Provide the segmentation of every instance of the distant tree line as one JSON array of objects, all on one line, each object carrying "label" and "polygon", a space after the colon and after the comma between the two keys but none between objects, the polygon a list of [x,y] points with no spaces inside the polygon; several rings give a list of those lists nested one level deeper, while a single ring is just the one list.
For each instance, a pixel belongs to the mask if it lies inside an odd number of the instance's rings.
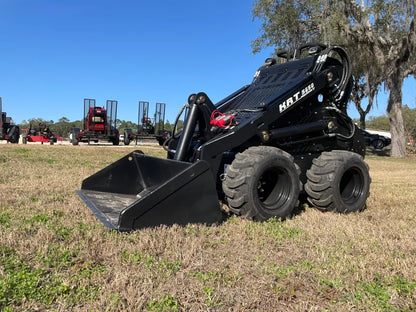
[{"label": "distant tree line", "polygon": [[[121,120],[117,119],[117,126],[120,134],[123,134],[125,128],[136,129],[137,129],[138,126],[137,123],[136,123],[129,121]],[[172,131],[173,127],[173,125],[167,120],[164,124],[164,130],[167,130]],[[157,129],[157,124],[156,126],[156,131],[160,129]],[[183,122],[182,123],[183,125]]]}]

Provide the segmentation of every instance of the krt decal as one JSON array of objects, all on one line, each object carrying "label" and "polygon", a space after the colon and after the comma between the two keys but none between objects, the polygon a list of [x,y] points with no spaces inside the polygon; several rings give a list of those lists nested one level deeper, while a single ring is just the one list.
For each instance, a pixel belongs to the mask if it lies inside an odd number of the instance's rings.
[{"label": "krt decal", "polygon": [[315,87],[313,82],[306,87],[300,91],[297,92],[288,98],[280,104],[279,105],[279,112],[281,113],[288,109],[290,107],[309,94],[315,90]]}]

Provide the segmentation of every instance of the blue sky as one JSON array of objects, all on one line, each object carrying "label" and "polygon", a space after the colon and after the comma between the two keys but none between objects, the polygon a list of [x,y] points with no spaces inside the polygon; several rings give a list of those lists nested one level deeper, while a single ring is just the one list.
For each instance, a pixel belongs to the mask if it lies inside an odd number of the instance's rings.
[{"label": "blue sky", "polygon": [[[88,1],[70,0],[51,1],[41,0],[0,0],[0,95],[3,99],[3,108],[17,123],[30,118],[40,118],[57,121],[64,116],[72,121],[82,119],[84,98],[95,98],[98,105],[104,105],[107,99],[119,100],[118,118],[137,122],[137,101],[150,101],[152,114],[156,102],[167,103],[167,118],[172,122],[180,108],[186,101],[189,94],[204,90],[215,103],[250,81],[256,70],[270,54],[271,48],[253,56],[250,45],[251,41],[257,37],[260,24],[252,20],[251,11],[253,0],[202,1],[138,0],[121,1],[93,0]],[[416,107],[416,84],[413,77],[405,82],[403,103]],[[382,92],[378,99],[378,106],[369,114],[375,116],[384,114],[388,96]],[[355,109],[350,109],[351,117],[359,117]]]}]

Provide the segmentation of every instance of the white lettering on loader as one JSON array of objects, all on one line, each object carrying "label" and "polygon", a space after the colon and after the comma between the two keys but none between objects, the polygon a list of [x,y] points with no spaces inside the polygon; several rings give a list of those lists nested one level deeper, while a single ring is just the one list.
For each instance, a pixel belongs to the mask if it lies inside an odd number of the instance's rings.
[{"label": "white lettering on loader", "polygon": [[306,87],[300,91],[297,92],[288,98],[280,104],[279,105],[279,112],[281,113],[283,112],[296,103],[304,97],[306,96],[315,90],[315,87],[313,82]]}]

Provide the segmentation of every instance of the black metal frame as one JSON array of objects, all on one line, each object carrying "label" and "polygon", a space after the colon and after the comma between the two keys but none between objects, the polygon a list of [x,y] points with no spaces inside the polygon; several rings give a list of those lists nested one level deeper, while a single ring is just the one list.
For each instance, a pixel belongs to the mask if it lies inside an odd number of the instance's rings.
[{"label": "black metal frame", "polygon": [[164,130],[165,118],[166,103],[158,103],[157,101],[156,105],[155,110],[155,120],[154,125],[155,123],[155,133],[157,134],[160,132],[158,131]]},{"label": "black metal frame", "polygon": [[153,134],[146,131],[144,129],[144,124],[149,117],[149,102],[145,101],[139,101],[138,108],[138,115],[137,134],[140,135],[144,135]]},{"label": "black metal frame", "polygon": [[[138,108],[138,112],[137,135],[140,136],[144,136],[153,135],[157,134],[159,130],[164,130],[165,113],[166,105],[165,103],[161,103],[157,102],[155,108],[154,117],[152,118],[149,117],[149,102],[145,101],[139,101]],[[149,118],[151,122],[152,129],[145,129],[144,124]],[[150,125],[146,125],[147,128]]]},{"label": "black metal frame", "polygon": [[[84,106],[83,123],[83,131],[87,130],[88,116],[90,108],[92,108],[96,107],[96,101],[95,99],[91,99],[85,98],[84,101]],[[92,121],[93,123],[94,125],[94,121]]]},{"label": "black metal frame", "polygon": [[[139,101],[138,108],[138,115],[137,130],[135,134],[133,132],[131,128],[125,128],[124,135],[128,136],[128,140],[125,140],[125,142],[129,142],[135,139],[135,144],[137,145],[138,140],[145,139],[157,139],[159,142],[164,136],[165,114],[166,104],[157,102],[155,108],[154,116],[153,119],[149,117],[149,102],[145,101]],[[145,128],[144,124],[145,121],[147,123]]]},{"label": "black metal frame", "polygon": [[106,132],[108,136],[112,136],[116,135],[117,123],[117,111],[118,101],[114,100],[107,100],[106,103],[107,119],[107,123]]}]

